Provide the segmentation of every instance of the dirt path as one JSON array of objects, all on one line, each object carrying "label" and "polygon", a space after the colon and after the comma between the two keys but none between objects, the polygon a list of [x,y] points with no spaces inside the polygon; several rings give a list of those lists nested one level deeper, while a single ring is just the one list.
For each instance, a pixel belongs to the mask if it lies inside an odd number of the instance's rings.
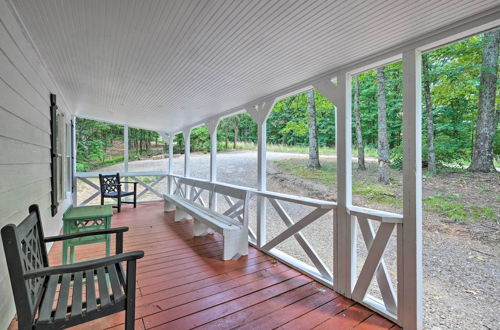
[{"label": "dirt path", "polygon": [[[460,329],[500,329],[500,249],[498,238],[500,227],[498,223],[492,222],[462,223],[450,223],[436,214],[425,213],[423,239],[425,328]],[[285,173],[274,165],[274,161],[293,158],[304,158],[308,155],[268,152],[268,190],[324,199],[336,198],[332,188]],[[257,182],[256,167],[256,152],[243,152],[218,153],[218,170],[217,177],[219,181],[255,188]],[[333,256],[332,250],[333,228],[331,217],[325,216],[303,231],[325,262],[331,267]],[[209,154],[193,154],[191,162],[191,176],[208,179],[209,175]],[[167,159],[130,162],[129,171],[154,171],[167,169]],[[272,237],[285,228],[271,209],[268,219],[268,236]],[[299,246],[291,239],[278,247],[302,260],[307,260]],[[285,204],[287,211],[297,219],[308,210],[293,204]],[[433,187],[424,181],[424,194],[426,190],[445,189],[451,177],[437,182]],[[394,268],[394,239],[389,245],[386,259],[389,268]],[[356,204],[374,208],[387,209],[387,207],[356,197]],[[174,161],[174,173],[183,174],[183,157],[176,157]],[[496,179],[491,186],[485,187],[498,196],[500,191],[500,184]],[[102,170],[109,171],[119,170],[119,164]],[[481,204],[481,197],[474,195],[473,200]],[[360,262],[365,254],[361,248],[359,254]],[[251,227],[255,227],[255,222],[251,222]],[[252,206],[251,214],[256,211]],[[362,247],[362,241],[357,245]]]}]

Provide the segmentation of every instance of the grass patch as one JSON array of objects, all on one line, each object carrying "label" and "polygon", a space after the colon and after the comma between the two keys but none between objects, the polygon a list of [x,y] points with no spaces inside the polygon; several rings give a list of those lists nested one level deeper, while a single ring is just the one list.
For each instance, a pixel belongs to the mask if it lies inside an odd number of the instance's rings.
[{"label": "grass patch", "polygon": [[[306,154],[310,151],[308,146],[294,145],[272,144],[266,144],[267,151],[273,152],[296,153]],[[235,145],[237,150],[257,150],[257,144],[250,142],[239,142]],[[319,147],[319,151],[320,155],[336,155],[336,149],[328,147]],[[377,157],[377,149],[369,148],[365,148],[365,157]],[[222,149],[226,151],[233,150],[233,144],[230,144],[226,150],[222,145]],[[357,148],[352,150],[353,157],[357,157]]]},{"label": "grass patch", "polygon": [[[461,203],[458,195],[450,194],[438,194],[431,197],[424,198],[423,202],[425,210],[439,214],[449,219],[461,221],[491,220],[495,218],[495,211],[491,208],[486,206],[468,205]],[[305,166],[303,161],[291,160],[281,160],[276,162],[281,169],[293,175],[329,186],[336,181],[336,163],[331,163],[323,164],[321,169],[310,169]],[[353,181],[353,195],[361,196],[369,201],[398,207],[402,207],[402,199],[392,192],[390,188],[379,184],[375,182],[370,182],[370,176],[366,176],[367,181]]]},{"label": "grass patch", "polygon": [[320,169],[312,169],[308,168],[302,164],[298,163],[294,161],[286,160],[281,160],[276,162],[279,167],[286,171],[286,172],[299,177],[316,182],[318,182],[328,186],[335,182],[336,182],[336,164],[323,164]]},{"label": "grass patch", "polygon": [[438,194],[431,197],[424,198],[424,207],[428,210],[436,212],[451,219],[459,221],[482,220],[493,219],[495,215],[494,210],[489,207],[473,205],[465,205],[459,201],[459,197],[455,195],[444,195]]},{"label": "grass patch", "polygon": [[390,189],[380,185],[367,182],[353,182],[353,194],[356,195],[362,196],[366,198],[371,201],[395,206],[402,206],[402,199],[400,198],[390,191]]},{"label": "grass patch", "polygon": [[[289,173],[298,177],[320,183],[324,185],[329,186],[336,182],[336,163],[324,163],[320,169],[311,169],[306,167],[303,163],[292,160],[281,160],[276,162],[280,168]],[[353,187],[353,194],[356,195],[362,196],[371,201],[386,204],[398,206],[402,205],[402,200],[387,188],[370,182],[354,182]]]}]

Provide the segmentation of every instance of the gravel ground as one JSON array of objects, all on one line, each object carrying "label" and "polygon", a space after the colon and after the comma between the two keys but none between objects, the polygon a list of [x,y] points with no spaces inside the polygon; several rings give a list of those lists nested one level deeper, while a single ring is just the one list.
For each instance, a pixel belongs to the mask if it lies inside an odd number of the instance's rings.
[{"label": "gravel ground", "polygon": [[[425,214],[423,235],[424,293],[424,326],[430,329],[500,329],[500,247],[497,240],[481,240],[469,233],[470,225],[457,223],[453,224],[445,222],[437,215]],[[303,157],[307,155],[268,152],[268,190],[304,196],[321,197],[331,196],[327,187],[282,173],[271,163],[276,160]],[[218,170],[217,177],[219,181],[245,186],[255,187],[257,182],[256,167],[257,160],[256,152],[240,151],[242,152],[218,153]],[[333,235],[333,227],[331,215],[326,215],[304,230],[304,234],[328,266],[332,266],[333,258],[332,243]],[[191,161],[191,176],[205,179],[209,178],[209,154],[193,154]],[[146,171],[167,170],[167,159],[161,160],[147,160],[130,162],[129,171]],[[268,237],[272,237],[284,230],[284,226],[270,206],[268,206]],[[301,248],[292,238],[277,247],[306,262],[308,260]],[[311,211],[304,207],[284,202],[285,209],[296,220]],[[392,274],[395,269],[395,237],[389,243],[385,259],[389,270]],[[362,239],[358,239],[358,272],[366,255]],[[174,174],[183,174],[183,157],[175,157],[174,162]],[[474,228],[483,225],[488,230],[499,231],[499,224],[476,224]],[[120,170],[120,164],[102,170]],[[372,285],[370,292],[376,293],[376,286]],[[251,221],[250,227],[255,228],[255,221]],[[255,214],[255,207],[251,206],[251,213]]]}]

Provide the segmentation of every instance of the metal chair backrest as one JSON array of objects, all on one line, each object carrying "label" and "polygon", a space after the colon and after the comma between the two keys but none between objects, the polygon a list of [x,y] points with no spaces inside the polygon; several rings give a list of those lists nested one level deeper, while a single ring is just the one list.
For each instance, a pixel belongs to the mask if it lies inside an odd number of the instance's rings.
[{"label": "metal chair backrest", "polygon": [[29,215],[18,225],[10,224],[3,227],[1,233],[11,284],[13,290],[16,307],[18,314],[18,320],[20,328],[31,324],[38,308],[43,291],[46,278],[41,277],[25,280],[24,276],[26,272],[36,270],[44,267],[48,267],[48,261],[47,252],[44,241],[44,235],[38,205],[31,205],[29,208]]},{"label": "metal chair backrest", "polygon": [[120,177],[119,172],[115,174],[109,175],[105,175],[99,174],[100,187],[101,191],[102,194],[115,193],[119,192],[118,191],[118,185],[120,185]]}]

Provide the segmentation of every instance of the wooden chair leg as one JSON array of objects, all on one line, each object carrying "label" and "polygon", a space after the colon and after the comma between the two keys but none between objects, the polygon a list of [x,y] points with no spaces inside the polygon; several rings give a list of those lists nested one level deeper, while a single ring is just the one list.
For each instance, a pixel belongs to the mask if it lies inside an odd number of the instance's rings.
[{"label": "wooden chair leg", "polygon": [[121,210],[121,197],[119,196],[117,200],[117,208],[118,214]]},{"label": "wooden chair leg", "polygon": [[105,197],[101,196],[101,205],[104,205],[104,198]]},{"label": "wooden chair leg", "polygon": [[135,298],[136,282],[135,284],[136,278],[136,260],[131,260],[127,262],[127,272],[126,270],[127,278],[126,290],[127,300],[126,308],[125,327],[126,330],[133,330],[135,325]]},{"label": "wooden chair leg", "polygon": [[136,208],[137,198],[137,184],[134,184],[134,208]]}]

